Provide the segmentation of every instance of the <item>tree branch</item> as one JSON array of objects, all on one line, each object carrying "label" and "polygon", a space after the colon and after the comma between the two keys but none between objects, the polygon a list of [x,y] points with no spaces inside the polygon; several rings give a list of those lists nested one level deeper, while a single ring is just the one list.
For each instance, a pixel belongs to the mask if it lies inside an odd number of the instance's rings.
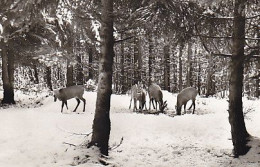
[{"label": "tree branch", "polygon": [[136,36],[132,36],[122,39],[114,41],[115,44],[121,42],[125,41],[126,40],[134,38]]}]

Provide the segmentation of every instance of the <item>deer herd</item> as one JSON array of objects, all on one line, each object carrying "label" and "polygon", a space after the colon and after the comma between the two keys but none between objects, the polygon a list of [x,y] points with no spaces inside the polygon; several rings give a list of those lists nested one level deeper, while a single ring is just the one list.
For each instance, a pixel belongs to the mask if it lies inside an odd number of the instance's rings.
[{"label": "deer herd", "polygon": [[[74,85],[76,86],[72,86],[55,90],[54,91],[54,100],[55,102],[58,98],[61,102],[62,100],[61,113],[63,112],[64,103],[66,106],[68,110],[67,100],[74,98],[76,98],[77,102],[77,105],[73,112],[76,112],[81,100],[84,102],[83,112],[85,112],[85,107],[86,101],[83,97],[84,91],[84,86],[82,85]],[[130,90],[131,96],[129,109],[131,109],[131,104],[133,99],[134,105],[133,110],[134,112],[138,111],[138,108],[142,113],[144,109],[147,110],[146,103],[146,98],[147,92],[144,87],[142,83],[138,83],[134,85],[133,85]],[[192,103],[189,109],[193,108],[193,112],[192,112],[194,115],[195,107],[195,102],[198,92],[195,88],[189,87],[184,89],[177,95],[176,112],[177,115],[181,115],[181,109],[183,105],[184,107],[184,113],[186,113],[186,105],[189,100],[192,100]],[[151,109],[151,102],[153,107],[157,113],[157,105],[159,106],[159,110],[158,112],[164,112],[164,111],[167,106],[167,101],[163,101],[163,94],[161,88],[156,83],[152,83],[148,88],[149,102],[149,112]],[[137,101],[139,105],[137,109]]]},{"label": "deer herd", "polygon": [[[195,103],[196,97],[198,93],[196,89],[191,87],[190,87],[183,89],[177,96],[176,111],[177,115],[181,115],[181,109],[183,105],[184,107],[184,113],[186,113],[186,105],[189,100],[192,100],[192,104],[189,109],[189,110],[193,107],[193,112],[192,112],[194,115],[195,107]],[[157,113],[157,103],[159,106],[159,112],[164,112],[164,111],[167,106],[167,101],[163,101],[163,94],[161,89],[158,84],[153,83],[148,87],[149,103],[149,110],[151,110],[151,102],[153,106]],[[133,85],[131,89],[131,97],[129,109],[131,108],[132,98],[134,101],[134,106],[133,111],[135,112],[137,109],[137,100],[139,103],[139,109],[142,113],[144,106],[146,109],[146,92],[141,83],[136,83],[138,84]]]}]

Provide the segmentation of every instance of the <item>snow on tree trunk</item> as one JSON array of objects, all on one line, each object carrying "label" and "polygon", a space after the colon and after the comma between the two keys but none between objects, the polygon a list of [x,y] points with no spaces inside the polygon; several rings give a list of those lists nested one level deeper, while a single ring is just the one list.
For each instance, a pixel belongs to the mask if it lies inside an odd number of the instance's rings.
[{"label": "snow on tree trunk", "polygon": [[113,71],[112,71],[114,51],[113,50],[114,43],[113,34],[113,0],[102,0],[102,13],[101,17],[102,21],[101,30],[101,55],[99,65],[99,77],[97,95],[96,105],[95,116],[93,123],[93,130],[92,139],[89,145],[95,145],[100,148],[101,153],[108,156],[108,150],[110,131],[111,127],[110,118],[110,100],[112,92],[112,75]]},{"label": "snow on tree trunk", "polygon": [[245,6],[246,0],[235,0],[234,14],[233,31],[233,37],[232,56],[230,64],[231,74],[230,78],[229,109],[229,121],[231,126],[231,130],[232,140],[234,148],[234,154],[237,158],[239,155],[243,155],[248,152],[249,148],[247,145],[247,141],[249,136],[248,132],[247,132],[244,120],[243,111],[242,97],[243,79],[244,59],[245,59],[244,55],[245,37]]}]

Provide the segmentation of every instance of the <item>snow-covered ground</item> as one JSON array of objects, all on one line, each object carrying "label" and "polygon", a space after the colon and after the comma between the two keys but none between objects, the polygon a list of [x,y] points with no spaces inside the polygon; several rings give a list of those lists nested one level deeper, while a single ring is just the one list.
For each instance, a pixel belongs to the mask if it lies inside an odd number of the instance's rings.
[{"label": "snow-covered ground", "polygon": [[[91,166],[103,166],[100,161],[106,161],[111,166],[138,167],[142,166],[167,167],[171,166],[178,167],[187,167],[191,166],[208,167],[228,166],[241,167],[248,166],[255,167],[260,166],[260,116],[259,99],[255,101],[244,99],[244,107],[247,112],[245,121],[247,129],[253,137],[251,144],[252,148],[248,154],[235,159],[231,156],[232,148],[232,144],[227,110],[228,106],[227,99],[207,98],[197,98],[195,115],[187,114],[180,116],[174,116],[176,99],[176,94],[164,92],[164,100],[168,100],[168,107],[167,114],[154,115],[134,113],[128,109],[129,105],[130,97],[126,95],[112,95],[111,114],[111,124],[110,145],[111,149],[108,157],[99,158],[97,148],[86,148],[85,145],[90,139],[92,135],[86,135],[92,131],[92,125],[94,117],[96,96],[96,92],[85,92],[84,96],[86,99],[86,112],[82,113],[82,105],[81,103],[76,114],[71,112],[77,104],[75,99],[68,101],[69,111],[64,106],[64,114],[60,113],[61,102],[53,102],[53,98],[47,94],[35,94],[25,95],[20,92],[16,92],[15,100],[19,100],[18,105],[7,108],[0,108],[0,167],[30,167]],[[2,98],[2,92],[0,92],[0,98]]]}]

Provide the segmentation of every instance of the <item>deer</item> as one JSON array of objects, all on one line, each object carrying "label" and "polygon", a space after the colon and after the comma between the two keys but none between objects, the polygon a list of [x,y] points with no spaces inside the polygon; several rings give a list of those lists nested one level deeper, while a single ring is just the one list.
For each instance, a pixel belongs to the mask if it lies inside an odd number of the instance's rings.
[{"label": "deer", "polygon": [[63,88],[56,90],[54,90],[54,102],[56,102],[58,98],[61,102],[62,100],[61,113],[63,113],[63,109],[64,105],[65,104],[68,110],[67,100],[74,98],[76,98],[77,102],[77,106],[76,107],[73,111],[73,112],[77,112],[76,111],[80,103],[80,99],[81,100],[85,103],[84,104],[83,112],[85,112],[85,105],[86,101],[83,97],[84,92],[84,88],[83,85],[74,85],[69,87]]},{"label": "deer", "polygon": [[136,109],[137,111],[137,107],[136,104],[138,100],[139,102],[139,108],[141,111],[142,112],[144,108],[144,106],[147,111],[146,104],[146,93],[144,89],[142,88],[142,84],[139,83],[134,85],[131,88],[131,96],[129,109],[131,109],[132,98],[133,100],[134,98],[134,106],[133,111],[134,113]]},{"label": "deer", "polygon": [[191,87],[190,87],[183,89],[177,96],[177,100],[176,109],[177,115],[181,115],[181,109],[183,104],[184,108],[184,113],[186,113],[186,105],[189,100],[192,100],[192,103],[190,107],[189,106],[189,111],[192,107],[193,105],[193,110],[192,114],[194,114],[195,108],[195,103],[196,97],[198,93],[198,92],[195,88]]},{"label": "deer", "polygon": [[[152,83],[149,87],[148,89],[149,99],[150,99],[149,104],[149,111],[151,108],[151,103],[152,101],[153,108],[157,110],[157,102],[159,105],[159,109],[162,113],[167,106],[167,101],[164,101],[163,103],[163,94],[161,88],[156,83]],[[154,100],[155,102],[156,108],[154,105]]]}]

